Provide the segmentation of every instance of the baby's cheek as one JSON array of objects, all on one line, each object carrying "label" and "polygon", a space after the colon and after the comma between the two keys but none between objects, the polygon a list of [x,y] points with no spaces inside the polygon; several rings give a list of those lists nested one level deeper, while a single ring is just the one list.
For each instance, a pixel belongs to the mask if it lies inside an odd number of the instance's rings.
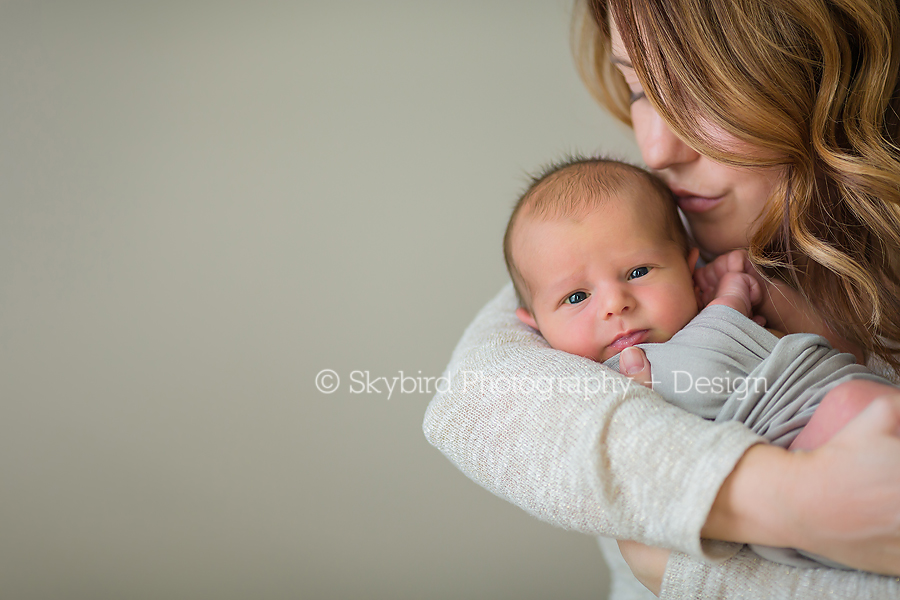
[{"label": "baby's cheek", "polygon": [[677,292],[671,296],[673,304],[672,308],[673,312],[672,329],[670,337],[687,325],[699,312],[696,296],[694,292],[693,285],[689,287],[680,287]]},{"label": "baby's cheek", "polygon": [[569,352],[601,362],[610,356],[606,356],[606,346],[602,344],[589,335],[583,333],[573,345],[574,349]]},{"label": "baby's cheek", "polygon": [[565,329],[565,328],[554,327],[552,328],[546,328],[542,332],[550,345],[555,349],[564,351],[572,354],[585,355],[590,351],[589,346],[585,343],[583,331]]}]

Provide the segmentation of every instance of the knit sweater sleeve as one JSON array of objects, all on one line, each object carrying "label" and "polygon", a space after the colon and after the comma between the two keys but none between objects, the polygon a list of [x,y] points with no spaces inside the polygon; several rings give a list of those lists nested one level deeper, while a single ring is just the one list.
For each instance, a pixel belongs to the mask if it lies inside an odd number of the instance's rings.
[{"label": "knit sweater sleeve", "polygon": [[551,349],[537,333],[519,322],[514,313],[516,301],[510,284],[482,310],[464,334],[452,356],[438,392],[427,409],[424,424],[425,437],[476,483],[546,522],[569,529],[677,549],[693,556],[720,560],[734,555],[740,545],[701,541],[700,531],[721,485],[748,447],[761,440],[739,423],[714,424],[667,404],[657,395],[597,363]]},{"label": "knit sweater sleeve", "polygon": [[723,599],[770,600],[820,600],[824,598],[838,598],[846,600],[877,600],[900,599],[900,579],[858,571],[823,568],[798,568],[767,561],[745,548],[732,558],[720,564],[710,564],[679,553],[673,553],[669,559],[659,600]]}]

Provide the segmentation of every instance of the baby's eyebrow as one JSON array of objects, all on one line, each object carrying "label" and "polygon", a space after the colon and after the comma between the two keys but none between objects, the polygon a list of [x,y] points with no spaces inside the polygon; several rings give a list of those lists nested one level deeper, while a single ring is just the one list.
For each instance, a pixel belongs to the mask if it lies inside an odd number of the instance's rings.
[{"label": "baby's eyebrow", "polygon": [[575,290],[578,286],[576,285],[581,279],[577,276],[565,276],[555,280],[544,287],[543,293],[551,298],[555,298],[565,293],[568,294],[570,290]]},{"label": "baby's eyebrow", "polygon": [[555,291],[563,288],[572,288],[577,287],[575,284],[580,282],[581,278],[580,274],[573,274],[571,275],[565,275],[551,281],[551,283],[545,287]]}]

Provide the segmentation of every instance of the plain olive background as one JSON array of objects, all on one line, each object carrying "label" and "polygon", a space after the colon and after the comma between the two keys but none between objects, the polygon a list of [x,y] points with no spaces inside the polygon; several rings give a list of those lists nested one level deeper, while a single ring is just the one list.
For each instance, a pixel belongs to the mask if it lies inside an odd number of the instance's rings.
[{"label": "plain olive background", "polygon": [[[500,243],[508,212],[531,171],[570,152],[603,152],[638,159],[629,131],[606,116],[579,82],[569,48],[569,0],[271,2],[38,0],[0,3],[0,594],[6,598],[603,598],[607,573],[593,538],[543,524],[473,484],[425,441],[420,425],[430,394],[395,389],[390,398],[383,381],[366,391],[360,381],[404,376],[438,377],[466,324],[506,281]],[[341,381],[331,395],[317,391],[316,374],[331,368]]]}]

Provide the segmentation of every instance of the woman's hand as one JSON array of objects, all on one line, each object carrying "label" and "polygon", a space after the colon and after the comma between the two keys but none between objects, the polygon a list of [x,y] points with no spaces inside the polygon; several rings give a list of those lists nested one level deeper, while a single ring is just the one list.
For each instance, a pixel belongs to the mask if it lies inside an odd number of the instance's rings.
[{"label": "woman's hand", "polygon": [[900,393],[875,400],[827,443],[812,452],[799,454],[793,491],[799,537],[796,546],[824,555],[849,566],[888,575],[900,576]]},{"label": "woman's hand", "polygon": [[618,543],[621,554],[639,582],[657,596],[659,596],[666,566],[670,555],[670,550],[648,546],[637,542],[619,539]]}]

